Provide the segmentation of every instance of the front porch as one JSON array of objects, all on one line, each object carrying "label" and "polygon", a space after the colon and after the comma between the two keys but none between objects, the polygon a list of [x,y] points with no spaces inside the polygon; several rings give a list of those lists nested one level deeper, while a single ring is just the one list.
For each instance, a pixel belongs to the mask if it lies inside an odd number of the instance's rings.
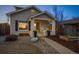
[{"label": "front porch", "polygon": [[17,33],[20,34],[20,33],[25,34],[27,33],[28,34],[32,37],[37,36],[43,36],[44,37],[45,36],[56,35],[56,22],[55,18],[51,16],[51,15],[46,12],[42,12],[44,13],[40,13],[29,18],[28,18],[27,22],[25,19],[25,21],[21,21],[21,23],[19,20],[20,24],[19,22],[19,27]]},{"label": "front porch", "polygon": [[34,37],[34,31],[36,31],[38,37],[42,37],[50,35],[55,35],[55,24],[54,26],[55,23],[51,20],[53,19],[49,19],[39,18],[35,18],[30,20],[31,22],[31,28],[30,33],[31,31],[30,36],[33,37]]}]

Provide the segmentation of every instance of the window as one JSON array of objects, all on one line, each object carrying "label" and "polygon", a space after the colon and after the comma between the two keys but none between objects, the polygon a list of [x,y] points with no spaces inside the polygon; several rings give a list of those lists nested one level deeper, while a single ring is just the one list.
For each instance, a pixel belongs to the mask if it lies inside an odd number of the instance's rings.
[{"label": "window", "polygon": [[27,30],[28,28],[28,23],[24,22],[19,22],[18,26],[19,24],[19,30]]},{"label": "window", "polygon": [[32,13],[36,13],[36,10],[32,9],[31,10]]},{"label": "window", "polygon": [[16,19],[15,24],[15,31],[18,31],[18,21]]}]

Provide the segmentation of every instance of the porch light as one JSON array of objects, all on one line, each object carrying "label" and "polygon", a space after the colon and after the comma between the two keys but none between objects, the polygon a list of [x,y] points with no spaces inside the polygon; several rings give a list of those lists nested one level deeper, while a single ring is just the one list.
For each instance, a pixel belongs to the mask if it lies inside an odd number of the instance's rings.
[{"label": "porch light", "polygon": [[35,28],[36,27],[36,23],[34,23]]},{"label": "porch light", "polygon": [[34,13],[37,11],[33,9],[32,8],[31,12]]},{"label": "porch light", "polygon": [[52,22],[52,19],[48,19],[49,22]]}]

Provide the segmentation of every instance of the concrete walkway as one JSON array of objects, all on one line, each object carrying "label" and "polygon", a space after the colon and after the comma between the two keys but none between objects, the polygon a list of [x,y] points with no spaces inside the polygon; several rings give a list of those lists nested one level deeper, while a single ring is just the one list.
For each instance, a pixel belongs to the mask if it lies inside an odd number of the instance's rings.
[{"label": "concrete walkway", "polygon": [[60,44],[50,39],[46,38],[43,39],[45,39],[45,43],[46,42],[50,45],[57,51],[62,54],[76,54],[76,53],[67,48]]},{"label": "concrete walkway", "polygon": [[43,53],[44,54],[58,54],[60,52],[58,52],[52,47],[47,43],[46,44],[45,40],[40,39],[38,42],[34,43]]}]

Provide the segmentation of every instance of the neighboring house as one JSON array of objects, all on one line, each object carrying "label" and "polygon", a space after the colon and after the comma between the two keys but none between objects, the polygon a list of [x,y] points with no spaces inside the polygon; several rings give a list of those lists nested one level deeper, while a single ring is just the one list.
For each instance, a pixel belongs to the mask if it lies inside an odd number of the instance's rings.
[{"label": "neighboring house", "polygon": [[15,7],[16,10],[6,14],[8,15],[8,16],[10,20],[10,34],[16,34],[17,35],[27,33],[31,36],[33,36],[33,31],[36,30],[37,31],[37,35],[40,36],[46,36],[47,32],[47,30],[50,30],[51,31],[50,35],[56,35],[56,21],[54,17],[52,15],[45,11],[41,11],[41,10],[34,6],[29,6],[31,7],[23,8],[19,7]]},{"label": "neighboring house", "polygon": [[65,34],[68,35],[79,35],[79,18],[72,18],[72,19],[64,21],[63,24],[64,24],[63,28],[65,29],[63,29]]}]

